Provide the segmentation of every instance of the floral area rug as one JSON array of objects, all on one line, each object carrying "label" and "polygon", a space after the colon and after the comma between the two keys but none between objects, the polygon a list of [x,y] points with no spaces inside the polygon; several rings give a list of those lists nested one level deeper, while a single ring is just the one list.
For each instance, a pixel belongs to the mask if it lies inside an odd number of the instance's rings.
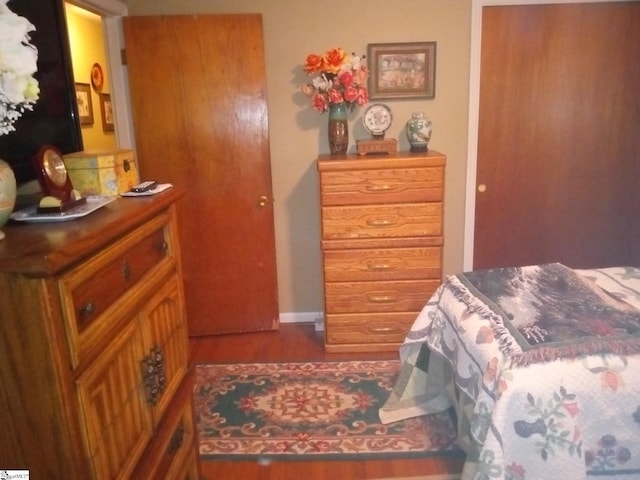
[{"label": "floral area rug", "polygon": [[394,384],[400,367],[399,361],[368,361],[197,365],[194,398],[201,459],[266,459],[277,456],[279,460],[286,459],[299,460],[402,457],[463,456],[462,452],[455,444],[455,415],[452,410],[437,414],[404,420],[386,425],[380,423],[377,412],[387,399]]}]

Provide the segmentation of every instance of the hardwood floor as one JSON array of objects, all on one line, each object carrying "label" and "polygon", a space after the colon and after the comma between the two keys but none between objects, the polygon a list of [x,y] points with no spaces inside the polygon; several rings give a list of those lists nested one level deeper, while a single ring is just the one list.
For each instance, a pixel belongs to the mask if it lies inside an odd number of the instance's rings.
[{"label": "hardwood floor", "polygon": [[[289,461],[275,462],[265,465],[250,461],[210,461],[202,462],[202,472],[205,480],[295,480],[329,480],[360,480],[380,478],[406,477],[433,474],[460,473],[462,469],[462,459],[394,459],[388,460],[344,461]],[[324,351],[322,332],[315,332],[313,325],[287,324],[281,326],[279,331],[191,338],[191,364],[204,363],[258,362],[376,359],[398,358],[397,352],[382,353],[328,354]]]}]

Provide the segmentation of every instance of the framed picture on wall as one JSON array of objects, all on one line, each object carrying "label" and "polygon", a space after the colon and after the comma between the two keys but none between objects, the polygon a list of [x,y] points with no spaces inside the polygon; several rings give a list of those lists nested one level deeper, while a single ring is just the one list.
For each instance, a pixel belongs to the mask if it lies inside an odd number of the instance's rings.
[{"label": "framed picture on wall", "polygon": [[86,83],[76,83],[75,85],[78,113],[81,125],[91,125],[94,123],[92,102],[92,96],[90,84]]},{"label": "framed picture on wall", "polygon": [[100,105],[102,124],[104,132],[114,132],[114,123],[112,105],[109,93],[100,93]]},{"label": "framed picture on wall", "polygon": [[371,99],[435,99],[436,42],[412,42],[410,43],[393,43],[369,44],[367,51],[368,66],[370,70],[369,83],[369,95]]}]

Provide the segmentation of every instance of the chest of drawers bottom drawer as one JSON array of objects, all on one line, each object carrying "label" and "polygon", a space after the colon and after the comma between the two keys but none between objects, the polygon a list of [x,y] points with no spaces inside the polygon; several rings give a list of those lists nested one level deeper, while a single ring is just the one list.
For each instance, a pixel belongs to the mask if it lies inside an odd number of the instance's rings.
[{"label": "chest of drawers bottom drawer", "polygon": [[376,346],[375,350],[396,350],[403,341],[419,312],[394,312],[388,313],[340,314],[327,314],[325,318],[325,346],[328,351],[347,351],[370,350],[372,346]]}]

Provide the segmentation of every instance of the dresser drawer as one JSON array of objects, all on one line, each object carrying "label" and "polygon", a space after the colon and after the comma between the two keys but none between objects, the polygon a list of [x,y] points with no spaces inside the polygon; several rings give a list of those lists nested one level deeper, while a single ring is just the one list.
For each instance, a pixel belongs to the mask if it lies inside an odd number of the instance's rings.
[{"label": "dresser drawer", "polygon": [[60,295],[63,300],[63,312],[74,368],[79,364],[81,356],[97,344],[104,333],[115,327],[115,323],[123,316],[117,312],[125,310],[132,305],[124,303],[139,301],[141,293],[148,290],[149,280],[156,274],[169,272],[175,265],[173,240],[167,227],[168,216],[161,215],[114,244],[106,248],[89,260],[78,265],[62,277],[58,283]]},{"label": "dresser drawer", "polygon": [[441,267],[442,247],[427,247],[422,248],[359,249],[343,250],[325,250],[323,255],[324,263],[324,277],[326,282],[367,281],[384,280],[421,279],[441,279]]},{"label": "dresser drawer", "polygon": [[77,324],[78,332],[82,333],[86,328],[123,294],[134,285],[165,257],[166,245],[163,228],[160,228],[130,247],[121,252],[116,250],[110,255],[106,256],[102,265],[93,265],[94,268],[81,266],[79,270],[70,274],[85,277],[83,281],[74,285],[69,293],[73,303],[73,315]]},{"label": "dresser drawer", "polygon": [[191,391],[193,387],[193,377],[191,373],[181,385],[164,420],[158,427],[153,444],[145,452],[132,475],[132,479],[182,479],[195,480],[199,478],[199,470],[195,454],[197,450],[196,446],[197,438],[195,427]]},{"label": "dresser drawer", "polygon": [[442,236],[442,203],[436,203],[392,205],[358,206],[322,207],[322,240],[341,239],[384,238],[436,236]]},{"label": "dresser drawer", "polygon": [[425,167],[423,168],[403,168],[336,171],[324,171],[320,173],[321,197],[322,204],[326,206],[389,203],[404,203],[442,201],[443,195],[444,167]]},{"label": "dresser drawer", "polygon": [[440,279],[432,280],[417,280],[370,282],[341,282],[333,283],[328,281],[325,285],[325,310],[327,314],[344,313],[393,312],[420,311],[426,302],[441,283]]},{"label": "dresser drawer", "polygon": [[329,344],[376,344],[385,343],[398,344],[402,343],[419,312],[399,312],[397,313],[355,314],[328,314],[325,318],[325,341]]}]

